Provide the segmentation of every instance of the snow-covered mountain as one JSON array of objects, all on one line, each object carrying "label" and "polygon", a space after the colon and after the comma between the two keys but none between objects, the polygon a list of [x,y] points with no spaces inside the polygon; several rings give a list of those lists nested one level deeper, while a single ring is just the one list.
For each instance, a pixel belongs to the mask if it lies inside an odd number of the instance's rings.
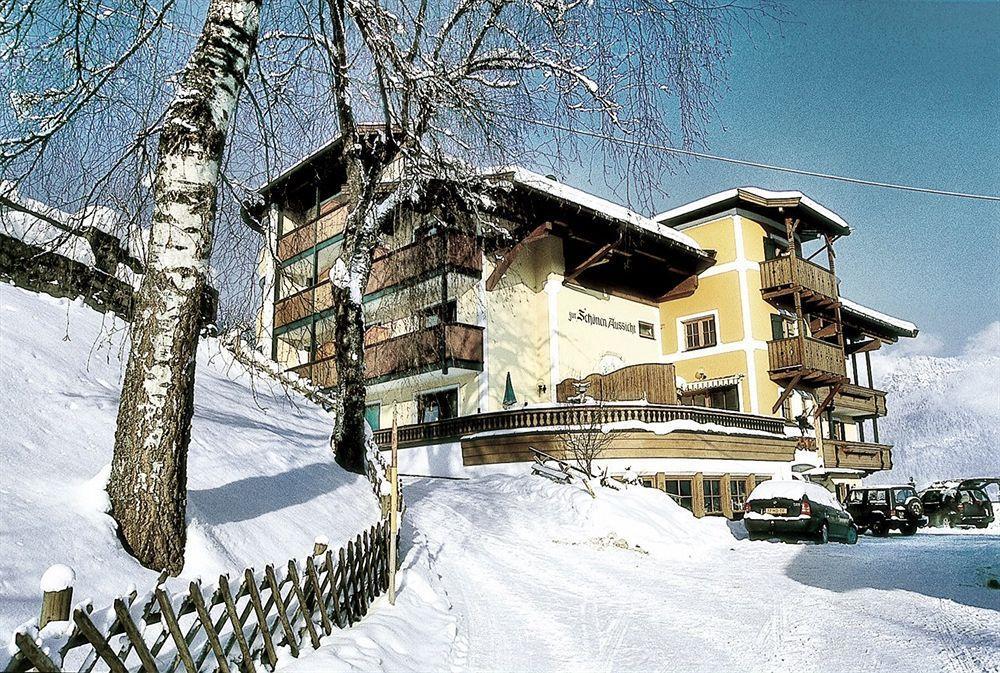
[{"label": "snow-covered mountain", "polygon": [[880,423],[881,439],[894,445],[892,471],[875,475],[871,480],[879,482],[915,480],[918,486],[939,479],[970,476],[1000,476],[1000,323],[995,323],[971,339],[961,355],[948,358],[925,354],[903,355],[885,361],[876,383],[888,392],[889,415]]}]

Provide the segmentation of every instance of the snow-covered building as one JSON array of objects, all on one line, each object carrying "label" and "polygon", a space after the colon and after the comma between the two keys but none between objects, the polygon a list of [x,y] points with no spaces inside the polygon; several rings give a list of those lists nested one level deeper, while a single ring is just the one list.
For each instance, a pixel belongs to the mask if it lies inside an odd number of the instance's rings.
[{"label": "snow-covered building", "polygon": [[[397,418],[404,471],[445,474],[530,462],[534,448],[563,457],[566,433],[592,428],[595,411],[610,439],[598,462],[613,473],[630,469],[698,514],[733,514],[756,481],[802,473],[832,488],[891,465],[891,448],[878,443],[877,419],[886,413],[885,396],[871,385],[869,354],[883,344],[917,334],[915,326],[840,298],[831,246],[851,229],[838,215],[798,192],[771,192],[754,188],[727,191],[651,218],[524,168],[508,167],[495,173],[505,187],[489,195],[490,208],[476,215],[435,207],[401,214],[386,231],[365,292],[367,415],[378,442],[387,445],[392,418]],[[270,298],[260,316],[260,338],[278,363],[321,386],[334,384],[332,310],[329,273],[339,255],[348,208],[341,192],[343,173],[334,141],[261,189],[270,212],[264,231],[272,254],[262,257],[260,272]],[[802,250],[820,242],[827,248],[828,269],[815,264]]]}]

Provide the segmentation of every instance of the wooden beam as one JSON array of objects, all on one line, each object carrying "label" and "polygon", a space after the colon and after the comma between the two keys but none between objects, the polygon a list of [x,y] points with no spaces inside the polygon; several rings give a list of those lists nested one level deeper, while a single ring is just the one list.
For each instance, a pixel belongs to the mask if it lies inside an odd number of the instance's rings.
[{"label": "wooden beam", "polygon": [[784,402],[793,392],[796,386],[800,381],[802,377],[802,373],[795,375],[793,379],[785,387],[778,399],[772,408],[772,413],[776,413],[782,406]]},{"label": "wooden beam", "polygon": [[696,275],[691,275],[686,278],[676,286],[665,294],[658,298],[657,302],[662,302],[689,297],[694,294],[699,285],[699,277]]},{"label": "wooden beam", "polygon": [[510,249],[497,264],[487,280],[485,286],[487,291],[492,291],[497,285],[502,277],[520,254],[526,246],[549,235],[553,226],[551,222],[545,222],[534,229]]},{"label": "wooden beam", "polygon": [[590,268],[606,260],[606,258],[622,240],[622,236],[620,234],[617,239],[603,245],[577,266],[565,276],[564,281],[572,281],[585,271]]},{"label": "wooden beam", "polygon": [[828,394],[821,404],[819,405],[814,413],[814,418],[818,418],[823,411],[832,404],[833,399],[843,386],[843,381],[839,381],[831,386]]},{"label": "wooden beam", "polygon": [[845,355],[851,355],[868,352],[880,349],[882,345],[882,341],[876,337],[869,340],[851,343],[845,345]]}]

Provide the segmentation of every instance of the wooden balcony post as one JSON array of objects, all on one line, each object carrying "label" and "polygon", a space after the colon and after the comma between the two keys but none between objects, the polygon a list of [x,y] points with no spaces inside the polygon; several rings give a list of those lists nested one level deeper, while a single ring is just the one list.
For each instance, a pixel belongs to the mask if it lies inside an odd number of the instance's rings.
[{"label": "wooden balcony post", "polygon": [[728,519],[732,520],[734,515],[731,498],[731,475],[725,472],[720,479],[720,486],[721,506],[723,515]]},{"label": "wooden balcony post", "polygon": [[704,482],[703,472],[699,472],[694,475],[692,482],[692,509],[695,517],[700,518],[705,517]]}]

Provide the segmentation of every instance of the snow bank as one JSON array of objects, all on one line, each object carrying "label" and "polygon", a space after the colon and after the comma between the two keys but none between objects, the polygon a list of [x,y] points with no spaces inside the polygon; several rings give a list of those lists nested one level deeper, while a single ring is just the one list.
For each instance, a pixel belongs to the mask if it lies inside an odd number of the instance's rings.
[{"label": "snow bank", "polygon": [[[6,405],[0,420],[0,489],[4,513],[0,521],[0,633],[8,636],[17,625],[37,616],[40,603],[39,581],[49,566],[59,562],[76,570],[74,603],[90,598],[100,608],[134,583],[141,593],[153,585],[157,574],[142,567],[120,549],[104,488],[108,478],[121,378],[127,342],[124,323],[86,308],[80,301],[58,300],[0,283],[0,397]],[[307,555],[317,535],[326,535],[335,549],[379,519],[379,511],[366,478],[346,473],[334,464],[329,447],[330,417],[304,398],[263,377],[251,378],[214,339],[205,339],[199,347],[195,411],[189,457],[188,542],[183,578],[169,581],[179,591],[196,575],[211,583],[219,573]]]}]

